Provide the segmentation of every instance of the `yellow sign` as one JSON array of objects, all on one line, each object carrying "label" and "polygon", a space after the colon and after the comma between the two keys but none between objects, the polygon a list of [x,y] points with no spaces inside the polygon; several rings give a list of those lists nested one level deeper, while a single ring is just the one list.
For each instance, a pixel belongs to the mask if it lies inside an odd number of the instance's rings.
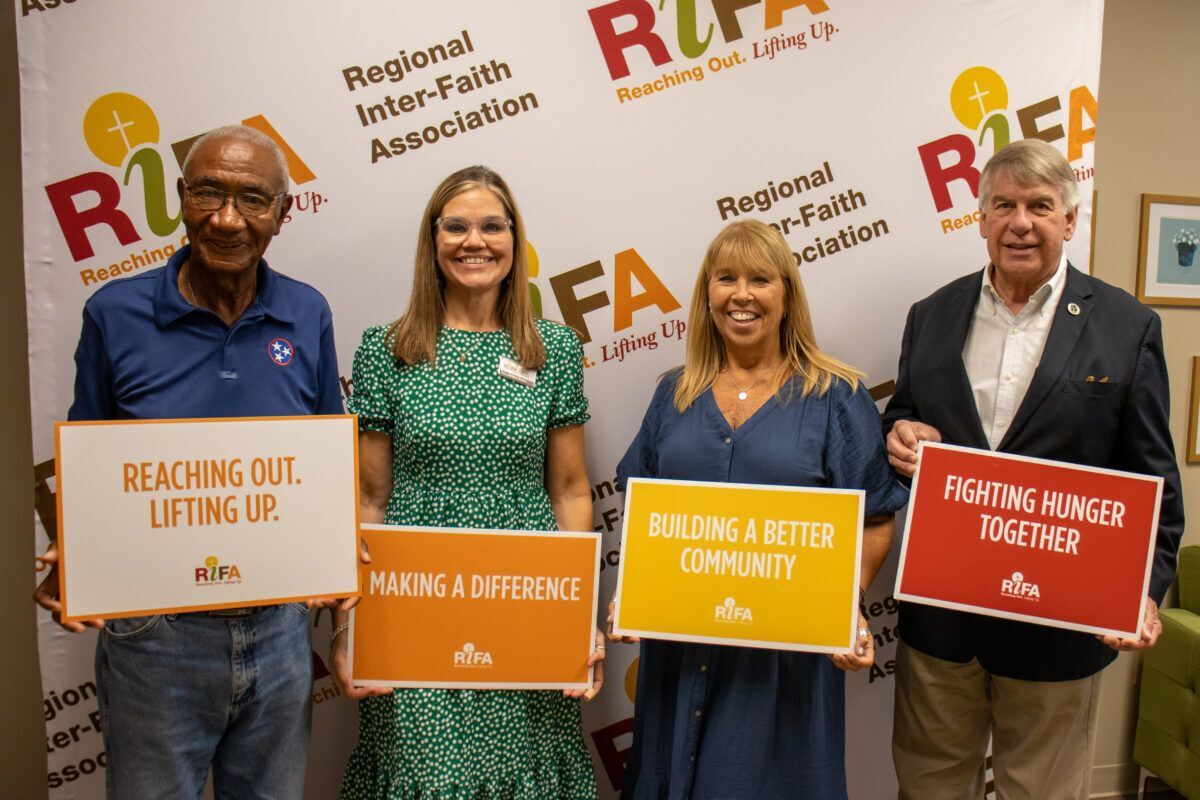
[{"label": "yellow sign", "polygon": [[643,479],[630,479],[627,489],[614,630],[618,634],[662,639],[821,652],[847,652],[853,645],[857,616],[864,496],[863,491]]}]

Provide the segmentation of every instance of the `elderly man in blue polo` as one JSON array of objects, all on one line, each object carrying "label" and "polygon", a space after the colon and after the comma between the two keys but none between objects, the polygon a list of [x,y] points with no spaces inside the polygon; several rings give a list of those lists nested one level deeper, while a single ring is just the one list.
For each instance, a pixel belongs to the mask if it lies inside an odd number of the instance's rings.
[{"label": "elderly man in blue polo", "polygon": [[[233,126],[210,131],[195,142],[184,162],[178,190],[188,242],[165,266],[104,285],[85,303],[70,420],[202,418],[343,413],[330,309],[319,291],[270,269],[263,255],[291,207],[286,158],[274,140],[249,127]],[[109,798],[200,798],[210,768],[218,798],[301,798],[311,721],[311,646],[306,603],[88,622],[100,630],[96,654],[96,675],[106,751]],[[59,612],[56,547],[39,559],[53,568],[34,594],[39,606]],[[88,625],[66,622],[64,628],[81,633]]]}]

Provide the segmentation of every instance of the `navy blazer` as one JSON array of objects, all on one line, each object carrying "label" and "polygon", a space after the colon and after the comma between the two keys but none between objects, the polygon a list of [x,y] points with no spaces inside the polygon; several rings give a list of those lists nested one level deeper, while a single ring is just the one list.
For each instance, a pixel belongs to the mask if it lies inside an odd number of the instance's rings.
[{"label": "navy blazer", "polygon": [[[1159,316],[1126,293],[1069,266],[1065,285],[1042,355],[1027,392],[997,451],[1159,476],[1164,483],[1149,594],[1159,603],[1174,578],[1176,555],[1184,523],[1179,474],[1169,426],[1169,392]],[[982,270],[953,281],[914,305],[907,318],[894,393],[883,415],[885,435],[898,420],[915,419],[939,429],[944,443],[989,449],[961,354],[982,286]],[[902,602],[899,623],[901,638],[910,646],[935,657],[964,664],[975,657],[989,673],[1019,679],[1049,681],[1078,679],[1096,673],[1115,658],[1116,652],[1099,642],[1094,635]],[[1070,304],[1078,305],[1078,313],[1068,313]]]}]

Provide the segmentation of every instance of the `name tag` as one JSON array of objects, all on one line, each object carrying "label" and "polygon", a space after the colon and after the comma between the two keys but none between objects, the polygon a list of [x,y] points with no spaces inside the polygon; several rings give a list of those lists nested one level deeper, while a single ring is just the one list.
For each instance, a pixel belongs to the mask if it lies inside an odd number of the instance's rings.
[{"label": "name tag", "polygon": [[501,376],[526,386],[533,387],[536,385],[537,375],[537,371],[532,369],[527,369],[517,362],[507,357],[502,356],[499,360],[498,372]]}]

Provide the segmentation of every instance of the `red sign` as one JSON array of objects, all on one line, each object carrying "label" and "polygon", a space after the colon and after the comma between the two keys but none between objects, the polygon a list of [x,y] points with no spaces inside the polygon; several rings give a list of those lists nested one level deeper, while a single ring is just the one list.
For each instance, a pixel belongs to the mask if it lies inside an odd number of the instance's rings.
[{"label": "red sign", "polygon": [[923,444],[912,490],[895,594],[899,599],[1074,630],[1137,638],[1140,630],[1157,530],[1162,478],[927,442]]}]

